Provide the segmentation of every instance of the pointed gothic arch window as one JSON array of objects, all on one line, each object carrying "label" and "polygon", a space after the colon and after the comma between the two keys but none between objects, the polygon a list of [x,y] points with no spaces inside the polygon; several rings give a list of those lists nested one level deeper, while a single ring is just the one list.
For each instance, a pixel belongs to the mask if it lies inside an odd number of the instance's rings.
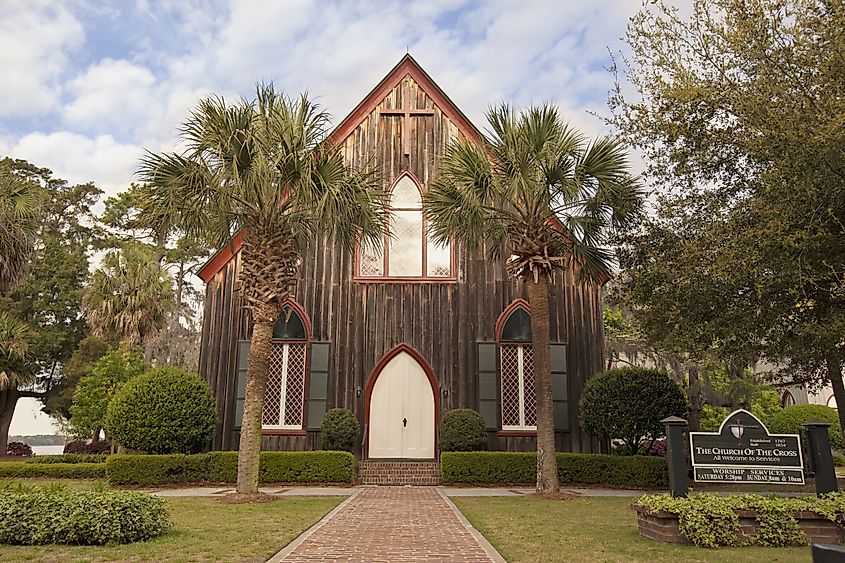
[{"label": "pointed gothic arch window", "polygon": [[783,408],[787,407],[792,406],[796,404],[794,397],[789,390],[784,390],[781,397],[781,404]]},{"label": "pointed gothic arch window", "polygon": [[391,214],[390,236],[386,236],[382,247],[377,249],[362,248],[359,253],[357,276],[361,278],[401,278],[414,280],[439,279],[449,279],[453,277],[451,244],[440,245],[429,239],[422,209],[422,192],[419,184],[408,172],[399,177],[390,192],[389,207]]},{"label": "pointed gothic arch window", "polygon": [[262,413],[262,430],[302,430],[304,421],[304,402],[306,383],[306,373],[309,333],[307,321],[303,311],[296,304],[288,303],[273,328],[272,344],[269,362],[269,375]]},{"label": "pointed gothic arch window", "polygon": [[497,339],[499,346],[501,429],[507,431],[536,431],[536,397],[534,383],[533,347],[531,341],[531,332],[530,313],[525,303],[520,300],[515,302],[504,311],[497,324]]}]

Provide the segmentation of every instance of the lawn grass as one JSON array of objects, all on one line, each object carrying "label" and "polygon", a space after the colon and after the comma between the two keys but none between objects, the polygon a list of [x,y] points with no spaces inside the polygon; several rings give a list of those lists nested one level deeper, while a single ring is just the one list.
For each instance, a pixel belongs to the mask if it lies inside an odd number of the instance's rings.
[{"label": "lawn grass", "polygon": [[609,497],[585,497],[563,501],[545,500],[522,497],[488,497],[484,498],[456,497],[453,501],[469,520],[509,562],[602,562],[647,561],[652,563],[667,562],[810,562],[811,558],[810,547],[782,548],[725,548],[710,550],[690,546],[672,545],[654,541],[638,535],[635,512],[630,508],[631,498]]},{"label": "lawn grass", "polygon": [[84,546],[16,546],[0,545],[0,561],[259,561],[263,561],[295,538],[343,500],[336,497],[309,498],[291,497],[268,503],[246,504],[223,504],[214,498],[167,498],[175,527],[168,534],[150,541],[124,545],[90,547]]}]

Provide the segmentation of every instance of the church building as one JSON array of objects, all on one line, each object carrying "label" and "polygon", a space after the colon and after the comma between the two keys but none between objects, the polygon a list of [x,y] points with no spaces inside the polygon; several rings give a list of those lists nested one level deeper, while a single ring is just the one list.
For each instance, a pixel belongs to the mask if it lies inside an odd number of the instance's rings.
[{"label": "church building", "polygon": [[[410,55],[406,55],[334,130],[328,142],[338,145],[349,165],[374,165],[381,171],[393,217],[392,234],[380,251],[349,251],[315,241],[303,262],[291,315],[280,318],[275,328],[262,430],[264,450],[320,450],[320,425],[327,409],[346,408],[355,413],[363,429],[356,453],[363,459],[435,460],[439,457],[438,428],[443,412],[459,408],[477,409],[486,422],[489,450],[526,451],[536,450],[536,422],[529,304],[523,283],[507,277],[504,260],[492,261],[482,252],[472,252],[456,243],[439,245],[428,239],[420,197],[437,176],[436,162],[451,141],[460,137],[480,139],[480,132]],[[235,280],[241,268],[239,239],[217,253],[198,273],[207,284],[199,372],[214,392],[218,413],[213,449],[237,450],[243,406],[251,321],[239,297]],[[601,287],[577,284],[571,272],[554,274],[550,291],[551,359],[557,451],[598,452],[603,446],[582,431],[578,418],[578,403],[585,381],[604,365]]]}]

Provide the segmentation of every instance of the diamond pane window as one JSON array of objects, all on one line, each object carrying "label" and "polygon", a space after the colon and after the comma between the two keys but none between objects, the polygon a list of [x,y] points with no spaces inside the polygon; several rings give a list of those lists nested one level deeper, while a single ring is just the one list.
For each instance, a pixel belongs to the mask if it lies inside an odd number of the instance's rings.
[{"label": "diamond pane window", "polygon": [[530,314],[525,307],[518,305],[509,314],[502,325],[497,336],[499,341],[499,364],[501,399],[501,430],[512,431],[536,431],[536,397],[534,377],[533,347],[531,343]]},{"label": "diamond pane window", "polygon": [[536,430],[536,399],[534,383],[533,354],[532,344],[503,344],[500,348],[502,430]]},{"label": "diamond pane window", "polygon": [[429,237],[426,256],[427,260],[427,275],[431,277],[448,277],[451,272],[451,246],[448,242],[444,245],[437,244]]},{"label": "diamond pane window", "polygon": [[303,320],[294,308],[284,312],[274,327],[272,347],[269,362],[269,375],[262,413],[262,430],[302,430],[304,417],[304,400],[307,357],[307,332]]},{"label": "diamond pane window", "polygon": [[383,246],[378,249],[360,247],[358,253],[357,276],[361,278],[411,278],[415,280],[446,278],[453,276],[452,267],[452,248],[448,242],[444,245],[436,244],[426,236],[427,226],[423,216],[421,188],[411,176],[406,173],[400,177],[392,189],[389,206],[391,214],[390,235],[385,237]]}]

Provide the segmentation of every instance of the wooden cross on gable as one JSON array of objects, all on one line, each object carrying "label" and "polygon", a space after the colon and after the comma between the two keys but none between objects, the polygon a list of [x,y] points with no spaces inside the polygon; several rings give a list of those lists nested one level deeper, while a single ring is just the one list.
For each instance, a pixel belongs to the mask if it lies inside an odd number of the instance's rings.
[{"label": "wooden cross on gable", "polygon": [[410,146],[409,142],[410,134],[410,121],[411,117],[434,116],[434,110],[422,108],[410,108],[410,90],[407,80],[403,80],[402,91],[402,101],[404,107],[393,109],[384,109],[380,110],[380,116],[403,116],[403,128],[402,133],[403,151],[405,155],[410,155]]}]

